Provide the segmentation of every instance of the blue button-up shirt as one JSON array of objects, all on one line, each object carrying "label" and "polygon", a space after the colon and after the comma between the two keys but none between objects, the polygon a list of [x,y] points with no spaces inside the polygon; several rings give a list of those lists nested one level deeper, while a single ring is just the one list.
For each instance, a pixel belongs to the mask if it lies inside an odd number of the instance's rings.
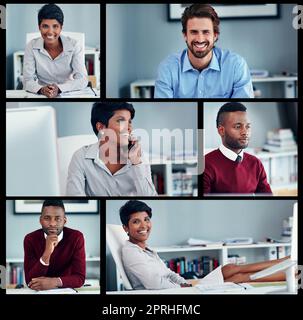
[{"label": "blue button-up shirt", "polygon": [[181,53],[170,55],[159,65],[157,79],[155,85],[155,98],[253,98],[254,96],[250,73],[249,69],[245,60],[239,55],[227,50],[223,50],[216,47],[213,50],[213,55],[208,67],[200,71],[194,68],[191,64],[188,57],[187,49],[183,50]]}]

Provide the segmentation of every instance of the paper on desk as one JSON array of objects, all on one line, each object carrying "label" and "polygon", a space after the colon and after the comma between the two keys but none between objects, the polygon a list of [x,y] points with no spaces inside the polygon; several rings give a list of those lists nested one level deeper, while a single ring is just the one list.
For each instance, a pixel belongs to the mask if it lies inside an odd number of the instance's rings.
[{"label": "paper on desk", "polygon": [[71,91],[59,93],[61,94],[59,96],[63,97],[74,96],[72,97],[77,96],[87,95],[90,96],[95,96],[91,88],[89,87],[84,88],[86,89]]},{"label": "paper on desk", "polygon": [[77,291],[71,288],[61,288],[63,289],[57,288],[59,289],[51,289],[47,290],[37,291],[37,293],[42,294],[76,294],[77,292]]},{"label": "paper on desk", "polygon": [[222,285],[224,282],[223,274],[222,273],[221,266],[219,266],[203,278],[197,283],[200,285]]}]

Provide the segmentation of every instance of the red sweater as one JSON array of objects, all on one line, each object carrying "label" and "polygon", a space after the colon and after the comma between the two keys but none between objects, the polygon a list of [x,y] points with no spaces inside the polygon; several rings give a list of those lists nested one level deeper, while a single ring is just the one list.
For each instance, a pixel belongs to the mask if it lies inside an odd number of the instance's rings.
[{"label": "red sweater", "polygon": [[243,160],[239,163],[231,160],[224,156],[221,151],[218,149],[208,153],[205,157],[205,169],[203,175],[203,190],[204,194],[213,193],[247,193],[251,194],[256,193],[264,193],[273,194],[266,178],[266,173],[260,160],[254,156],[244,152]]},{"label": "red sweater", "polygon": [[60,277],[63,283],[63,287],[76,288],[80,287],[84,284],[86,271],[84,239],[83,234],[79,231],[64,227],[63,232],[63,237],[62,239],[55,248],[50,258],[49,266],[45,266],[39,261],[42,256],[45,248],[45,240],[44,233],[42,229],[37,230],[25,236],[24,241],[24,268],[26,283],[28,284],[32,278],[44,276],[47,277]]}]

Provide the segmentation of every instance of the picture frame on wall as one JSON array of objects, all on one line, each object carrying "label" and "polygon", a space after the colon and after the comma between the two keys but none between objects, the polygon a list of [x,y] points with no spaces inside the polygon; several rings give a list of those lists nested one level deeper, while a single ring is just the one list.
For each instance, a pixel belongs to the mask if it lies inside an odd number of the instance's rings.
[{"label": "picture frame on wall", "polygon": [[[280,18],[280,11],[279,4],[226,4],[214,4],[213,7],[217,13],[220,19],[244,19],[267,18]],[[185,3],[183,4],[168,4],[168,15],[169,21],[175,21],[180,20],[185,8],[191,4]]]},{"label": "picture frame on wall", "polygon": [[[75,200],[64,200],[63,201],[66,213],[69,214],[73,213],[84,214],[82,213],[89,214],[98,214],[98,204],[97,200],[87,200],[83,199]],[[44,200],[37,200],[27,199],[25,200],[15,200],[15,214],[24,214],[41,213],[42,203],[43,205]]]}]

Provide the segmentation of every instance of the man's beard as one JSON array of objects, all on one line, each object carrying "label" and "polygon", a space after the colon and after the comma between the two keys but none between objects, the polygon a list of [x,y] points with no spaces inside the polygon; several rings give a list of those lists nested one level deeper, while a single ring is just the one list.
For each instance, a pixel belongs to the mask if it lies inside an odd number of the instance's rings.
[{"label": "man's beard", "polygon": [[214,44],[210,45],[209,41],[202,42],[207,44],[207,49],[203,51],[195,51],[194,47],[194,43],[196,43],[196,41],[192,41],[190,46],[187,41],[186,43],[188,48],[193,55],[194,57],[199,59],[203,58],[209,54],[214,47]]},{"label": "man's beard", "polygon": [[249,139],[248,142],[245,144],[241,144],[239,141],[232,138],[228,135],[226,135],[225,138],[225,142],[227,146],[231,149],[244,149],[248,147]]}]

